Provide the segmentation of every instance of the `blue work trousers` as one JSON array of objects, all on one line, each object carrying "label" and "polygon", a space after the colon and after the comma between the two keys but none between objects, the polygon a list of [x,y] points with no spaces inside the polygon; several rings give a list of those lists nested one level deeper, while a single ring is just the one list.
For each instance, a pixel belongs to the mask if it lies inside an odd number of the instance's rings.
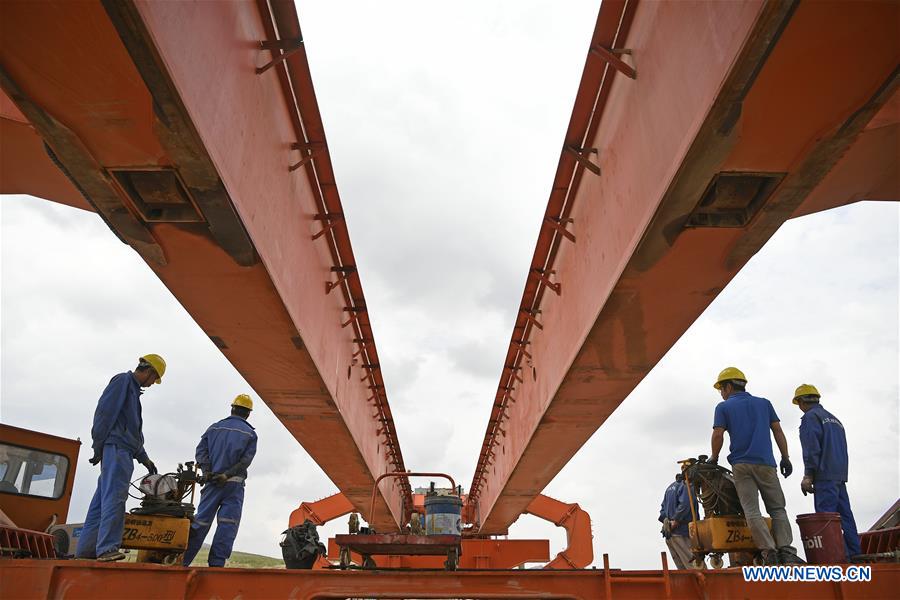
[{"label": "blue work trousers", "polygon": [[90,504],[78,544],[76,554],[77,558],[94,558],[108,551],[118,549],[122,540],[128,490],[134,468],[134,457],[130,451],[112,444],[106,444],[103,448],[100,473],[97,488]]},{"label": "blue work trousers", "polygon": [[221,485],[208,484],[203,488],[198,508],[192,523],[188,543],[183,562],[184,566],[189,566],[199,551],[214,519],[217,519],[217,528],[209,551],[208,562],[209,567],[224,567],[226,560],[230,557],[239,526],[244,498],[244,482],[227,482]]},{"label": "blue work trousers", "polygon": [[860,542],[854,517],[852,513],[849,499],[845,483],[836,481],[823,481],[815,480],[814,485],[814,506],[816,512],[836,512],[840,514],[846,554],[848,560],[861,553]]}]

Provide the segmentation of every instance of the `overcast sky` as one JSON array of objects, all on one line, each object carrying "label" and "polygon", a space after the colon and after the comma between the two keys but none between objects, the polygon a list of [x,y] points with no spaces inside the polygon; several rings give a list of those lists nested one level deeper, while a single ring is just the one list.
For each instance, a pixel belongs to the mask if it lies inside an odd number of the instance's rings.
[{"label": "overcast sky", "polygon": [[[410,469],[446,471],[466,486],[471,479],[599,5],[597,1],[543,2],[394,3],[301,1],[299,11],[314,81],[406,464]],[[733,364],[747,372],[751,392],[771,398],[783,422],[796,467],[800,470],[799,411],[789,403],[792,391],[801,382],[815,383],[823,394],[823,404],[845,423],[851,448],[850,493],[860,529],[866,529],[899,495],[900,402],[898,396],[898,266],[900,213],[896,204],[863,203],[786,223],[544,492],[562,500],[579,503],[592,515],[596,561],[607,551],[616,567],[657,567],[663,545],[656,520],[661,495],[675,473],[677,459],[708,452],[713,408],[719,399],[711,384],[720,368]],[[96,215],[32,198],[8,196],[0,200],[0,370],[0,418],[6,423],[85,440],[69,520],[82,521],[98,472],[88,464],[91,419],[99,393],[113,374],[132,368],[141,353],[160,352],[170,364],[165,382],[143,395],[146,447],[162,470],[189,459],[204,428],[225,415],[235,393],[252,391],[132,249],[120,243]],[[333,494],[337,489],[263,405],[251,417],[261,439],[248,482],[244,517],[235,549],[277,556],[279,536],[297,503]],[[510,530],[514,537],[550,537],[551,556],[564,547],[563,532],[532,517],[524,517]],[[785,482],[789,516],[812,511],[812,497],[802,497],[797,473]],[[323,533],[344,531],[344,518]]]}]

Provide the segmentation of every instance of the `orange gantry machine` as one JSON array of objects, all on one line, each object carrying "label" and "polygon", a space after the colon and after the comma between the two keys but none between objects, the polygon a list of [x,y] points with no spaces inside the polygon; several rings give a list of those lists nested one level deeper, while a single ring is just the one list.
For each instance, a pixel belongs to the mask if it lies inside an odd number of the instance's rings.
[{"label": "orange gantry machine", "polygon": [[[463,512],[481,550],[469,552],[473,568],[549,558],[546,543],[514,548],[502,559],[487,546],[528,511],[568,527],[570,547],[550,565],[581,568],[593,561],[589,527],[575,526],[577,511],[540,493],[737,273],[787,219],[861,200],[898,200],[900,2],[753,0],[731,2],[603,0],[587,56],[496,395]],[[0,11],[0,192],[29,194],[97,213],[117,237],[138,253],[341,491],[325,513],[360,512],[377,531],[396,531],[406,524],[418,501],[406,477],[377,478],[405,470],[293,1],[171,2],[148,0],[3,0]],[[604,559],[604,569],[563,571],[353,572],[272,573],[0,560],[1,585],[13,596],[125,595],[143,582],[154,582],[147,594],[159,597],[294,596],[456,597],[461,596],[670,597],[727,596],[874,597],[900,582],[900,569],[883,565],[871,584],[798,584],[786,589],[745,583],[735,573],[618,572]],[[301,505],[312,519],[320,507]]]}]

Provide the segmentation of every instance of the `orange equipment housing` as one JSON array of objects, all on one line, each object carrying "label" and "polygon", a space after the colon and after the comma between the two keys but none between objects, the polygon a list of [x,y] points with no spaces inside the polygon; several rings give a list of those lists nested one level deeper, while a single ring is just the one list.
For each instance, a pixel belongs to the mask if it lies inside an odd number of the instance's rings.
[{"label": "orange equipment housing", "polygon": [[16,527],[43,532],[52,524],[66,522],[73,487],[80,441],[24,429],[0,423],[0,508]]}]

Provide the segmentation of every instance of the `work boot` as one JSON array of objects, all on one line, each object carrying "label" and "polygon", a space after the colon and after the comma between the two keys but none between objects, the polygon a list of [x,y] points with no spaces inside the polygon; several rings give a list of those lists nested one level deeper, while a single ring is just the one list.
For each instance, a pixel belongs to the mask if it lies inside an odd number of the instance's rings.
[{"label": "work boot", "polygon": [[119,550],[109,550],[99,555],[96,560],[99,562],[112,562],[122,560],[126,558],[125,554]]},{"label": "work boot", "polygon": [[764,550],[760,552],[760,558],[763,566],[772,566],[780,564],[778,552],[775,550]]},{"label": "work boot", "polygon": [[777,554],[779,563],[784,565],[797,564],[805,564],[807,563],[803,560],[793,552],[785,550],[779,550]]}]

